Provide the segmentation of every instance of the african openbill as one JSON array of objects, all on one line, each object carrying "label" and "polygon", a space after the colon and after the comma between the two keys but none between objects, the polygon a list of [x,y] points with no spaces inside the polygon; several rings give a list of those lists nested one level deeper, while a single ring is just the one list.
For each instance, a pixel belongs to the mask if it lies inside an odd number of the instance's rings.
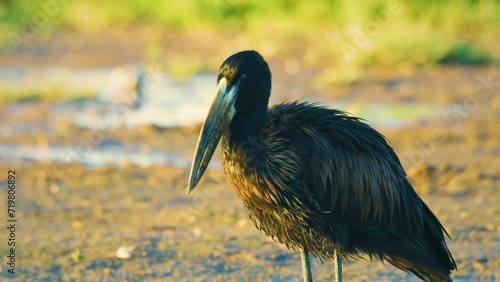
[{"label": "african openbill", "polygon": [[411,272],[425,281],[451,281],[450,272],[456,269],[456,264],[445,242],[444,234],[448,235],[437,218],[416,193],[409,182],[398,158],[386,141],[385,137],[359,118],[314,104],[296,102],[279,104],[268,109],[271,87],[271,73],[267,63],[257,51],[244,51],[235,54],[226,59],[219,69],[216,96],[200,134],[189,181],[189,191],[193,190],[203,174],[221,137],[224,170],[236,192],[247,208],[249,218],[254,221],[257,228],[291,249],[300,249],[303,271],[305,280],[312,281],[308,252],[321,259],[334,259],[337,266],[336,279],[341,280],[341,258],[355,258],[364,253],[376,258],[387,261],[402,270]]}]

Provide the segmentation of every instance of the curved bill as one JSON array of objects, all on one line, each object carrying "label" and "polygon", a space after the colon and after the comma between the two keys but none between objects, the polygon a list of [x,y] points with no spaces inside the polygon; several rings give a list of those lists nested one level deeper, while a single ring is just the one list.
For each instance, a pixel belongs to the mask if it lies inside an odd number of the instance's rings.
[{"label": "curved bill", "polygon": [[230,121],[234,117],[235,113],[234,105],[238,91],[239,85],[246,75],[242,75],[238,81],[233,85],[228,87],[226,78],[223,77],[219,82],[216,91],[216,95],[206,119],[202,127],[198,141],[191,169],[188,187],[188,191],[191,192],[195,187],[204,173],[222,135],[229,125]]}]

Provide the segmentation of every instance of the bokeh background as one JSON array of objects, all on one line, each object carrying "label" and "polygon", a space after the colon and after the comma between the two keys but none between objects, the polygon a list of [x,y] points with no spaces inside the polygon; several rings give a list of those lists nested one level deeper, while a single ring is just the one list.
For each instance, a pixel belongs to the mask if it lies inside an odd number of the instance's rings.
[{"label": "bokeh background", "polygon": [[[241,50],[256,49],[268,60],[273,74],[272,103],[301,99],[319,102],[366,118],[391,141],[418,193],[437,215],[452,237],[448,243],[460,269],[454,275],[457,281],[496,281],[500,267],[500,94],[500,2],[495,0],[363,1],[230,0],[138,1],[0,0],[0,180],[3,202],[7,200],[7,171],[14,168],[18,176],[16,214],[18,220],[16,276],[7,273],[8,231],[0,231],[0,251],[2,258],[0,280],[33,281],[299,281],[301,273],[298,253],[276,244],[255,229],[221,171],[220,156],[217,152],[208,171],[193,196],[186,195],[188,170],[200,127],[213,98],[217,68],[227,56]],[[344,278],[348,281],[414,281],[415,277],[378,262],[366,260],[345,262]],[[313,260],[313,274],[318,281],[333,280],[332,263]]]}]

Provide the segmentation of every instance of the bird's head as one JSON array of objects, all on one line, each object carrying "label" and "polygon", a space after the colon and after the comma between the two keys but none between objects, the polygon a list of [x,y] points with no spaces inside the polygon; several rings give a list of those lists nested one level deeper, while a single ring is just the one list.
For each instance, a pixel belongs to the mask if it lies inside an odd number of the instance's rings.
[{"label": "bird's head", "polygon": [[271,74],[268,65],[260,54],[255,51],[242,51],[227,58],[220,67],[217,80],[218,80],[215,97],[201,131],[192,165],[188,187],[189,191],[192,191],[205,171],[221,137],[228,127],[235,116],[239,113],[248,113],[258,111],[263,109],[267,109],[271,88]]}]

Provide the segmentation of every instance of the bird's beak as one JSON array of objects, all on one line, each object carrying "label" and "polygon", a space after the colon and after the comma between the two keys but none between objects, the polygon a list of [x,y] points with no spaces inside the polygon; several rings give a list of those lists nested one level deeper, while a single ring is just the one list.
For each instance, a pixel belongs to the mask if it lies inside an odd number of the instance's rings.
[{"label": "bird's beak", "polygon": [[243,74],[238,81],[233,85],[228,87],[226,78],[223,77],[219,82],[216,91],[216,95],[204,124],[200,133],[191,169],[188,190],[190,193],[195,187],[204,173],[213,154],[222,135],[229,125],[236,112],[234,105],[241,81],[246,78]]}]

